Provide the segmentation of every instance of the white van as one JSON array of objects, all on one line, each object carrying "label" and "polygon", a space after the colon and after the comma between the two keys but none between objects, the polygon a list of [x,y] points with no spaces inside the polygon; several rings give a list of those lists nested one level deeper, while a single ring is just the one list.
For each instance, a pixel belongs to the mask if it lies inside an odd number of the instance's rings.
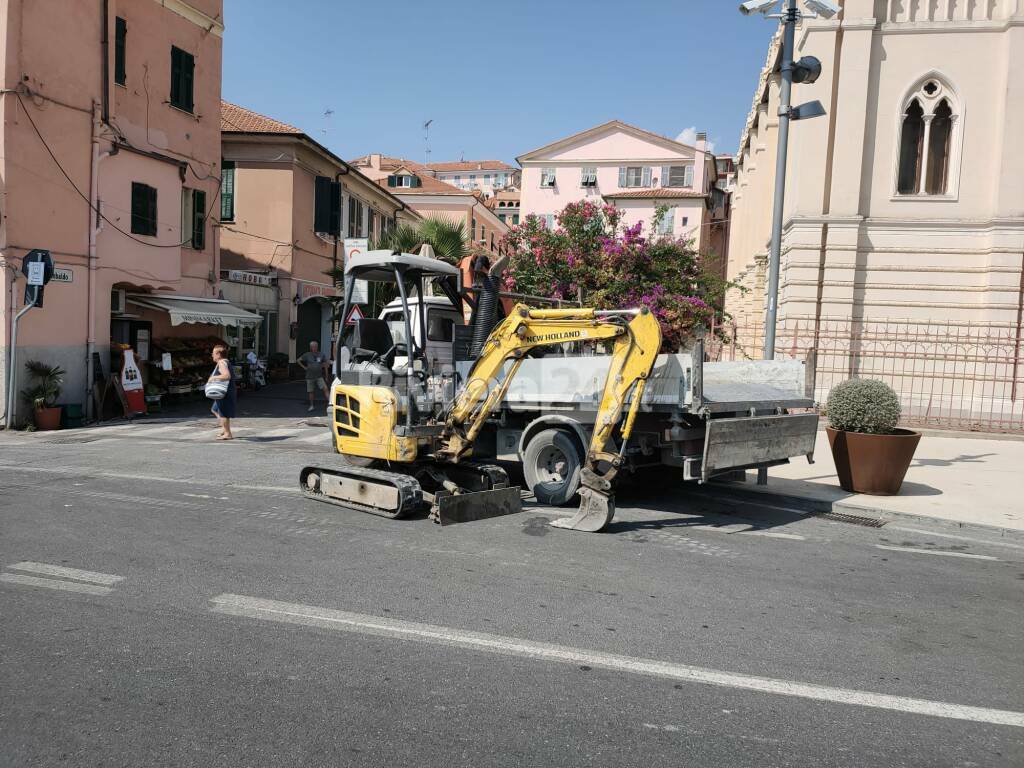
[{"label": "white van", "polygon": [[[422,337],[422,327],[419,318],[421,310],[419,297],[410,297],[408,303],[411,314],[412,331],[417,345],[425,350],[425,366],[427,371],[439,370],[444,366],[452,366],[453,360],[454,326],[465,324],[463,316],[446,297],[427,296],[424,304],[426,311],[425,325],[426,331],[426,342]],[[383,308],[379,318],[387,321],[394,343],[405,343],[405,322],[400,299],[395,299]],[[397,368],[405,364],[405,358],[396,358],[394,367]]]}]

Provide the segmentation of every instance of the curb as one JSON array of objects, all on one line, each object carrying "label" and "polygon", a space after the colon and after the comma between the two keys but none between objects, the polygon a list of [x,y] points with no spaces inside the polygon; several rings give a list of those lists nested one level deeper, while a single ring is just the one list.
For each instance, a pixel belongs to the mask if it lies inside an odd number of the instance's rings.
[{"label": "curb", "polygon": [[888,509],[881,506],[859,504],[843,500],[831,501],[767,491],[757,491],[746,488],[732,488],[717,484],[717,486],[704,486],[695,493],[706,496],[716,496],[741,501],[760,501],[807,514],[835,512],[868,517],[886,522],[895,521],[908,521],[925,522],[949,529],[985,532],[1003,537],[1024,539],[1024,530],[971,521],[960,521]]}]

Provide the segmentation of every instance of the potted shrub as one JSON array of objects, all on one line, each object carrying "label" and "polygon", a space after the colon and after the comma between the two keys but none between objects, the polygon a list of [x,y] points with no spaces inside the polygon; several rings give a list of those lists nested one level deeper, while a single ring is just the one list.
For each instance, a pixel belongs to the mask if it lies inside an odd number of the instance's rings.
[{"label": "potted shrub", "polygon": [[22,392],[22,396],[34,406],[34,422],[37,430],[54,430],[60,428],[62,409],[55,404],[61,393],[65,371],[58,366],[50,366],[38,361],[30,360],[24,365],[34,381],[33,385]]},{"label": "potted shrub", "polygon": [[831,390],[826,403],[826,410],[830,425],[826,428],[841,487],[846,491],[876,495],[893,495],[898,493],[920,439],[920,432],[896,428],[902,411],[895,391],[882,381],[867,379],[853,379],[841,383]]}]

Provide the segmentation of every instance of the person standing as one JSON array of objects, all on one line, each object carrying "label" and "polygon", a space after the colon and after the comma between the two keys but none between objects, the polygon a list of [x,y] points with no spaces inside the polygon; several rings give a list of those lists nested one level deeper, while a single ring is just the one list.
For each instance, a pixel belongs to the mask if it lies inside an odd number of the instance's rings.
[{"label": "person standing", "polygon": [[315,393],[318,388],[324,392],[325,399],[329,399],[329,391],[326,380],[327,376],[328,362],[327,356],[319,351],[319,345],[317,341],[310,341],[309,350],[300,357],[297,362],[305,372],[306,387],[309,399],[308,413],[314,411],[315,405]]},{"label": "person standing", "polygon": [[216,440],[226,441],[234,438],[231,429],[231,419],[235,418],[236,414],[237,393],[232,368],[227,358],[228,348],[222,344],[216,344],[212,351],[212,357],[216,367],[208,380],[213,381],[228,381],[228,391],[222,399],[214,401],[211,410],[221,426],[221,432],[217,435]]}]

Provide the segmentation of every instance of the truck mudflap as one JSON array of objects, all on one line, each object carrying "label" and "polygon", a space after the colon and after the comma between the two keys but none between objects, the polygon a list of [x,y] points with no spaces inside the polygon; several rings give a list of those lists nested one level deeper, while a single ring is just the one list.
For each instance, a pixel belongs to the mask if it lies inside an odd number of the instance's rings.
[{"label": "truck mudflap", "polygon": [[812,462],[817,433],[818,417],[815,413],[793,414],[731,418],[707,418],[701,473],[701,482],[707,482],[712,476],[726,471],[782,463],[792,457],[805,456]]}]

